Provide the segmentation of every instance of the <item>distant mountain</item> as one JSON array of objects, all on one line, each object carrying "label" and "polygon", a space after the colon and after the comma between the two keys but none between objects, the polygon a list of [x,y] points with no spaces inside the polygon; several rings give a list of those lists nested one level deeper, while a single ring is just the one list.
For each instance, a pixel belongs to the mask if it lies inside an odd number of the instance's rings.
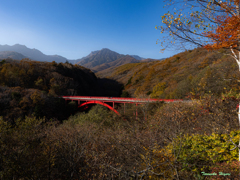
[{"label": "distant mountain", "polygon": [[44,54],[40,51],[36,49],[31,49],[25,46],[25,45],[16,44],[12,46],[6,45],[0,45],[0,51],[13,51],[19,53],[28,58],[34,60],[38,61],[42,61],[53,62],[51,61],[60,62],[64,62],[69,61],[69,60],[61,56],[57,55],[46,55]]},{"label": "distant mountain", "polygon": [[92,51],[88,56],[74,60],[70,60],[64,57],[57,55],[46,55],[44,54],[40,51],[36,49],[31,49],[25,46],[25,45],[16,44],[12,46],[6,45],[0,45],[0,59],[12,58],[13,59],[20,60],[24,58],[28,58],[32,60],[41,61],[51,62],[54,61],[58,63],[62,62],[64,63],[67,61],[73,64],[77,64],[91,69],[95,72],[104,71],[102,70],[108,69],[112,67],[116,67],[127,63],[135,63],[140,61],[145,62],[156,61],[153,59],[146,59],[136,55],[126,55],[120,54],[109,49],[105,48],[96,51]]},{"label": "distant mountain", "polygon": [[88,55],[85,57],[83,57],[74,61],[74,64],[78,64],[78,62],[85,60],[96,54],[96,53],[100,51],[101,50],[96,50],[98,51],[93,51]]},{"label": "distant mountain", "polygon": [[132,57],[136,59],[137,60],[143,60],[147,58],[143,58],[137,55],[129,55]]},{"label": "distant mountain", "polygon": [[[106,70],[95,73],[99,78],[108,78],[124,84],[124,90],[128,92],[132,96],[142,96],[154,98],[167,99],[180,99],[184,98],[192,92],[199,95],[211,92],[215,96],[219,96],[227,90],[225,89],[235,89],[232,87],[238,87],[238,81],[240,78],[237,65],[230,57],[223,56],[228,53],[228,50],[222,50],[222,54],[216,51],[208,51],[202,48],[195,48],[197,49],[182,52],[164,60],[152,61],[147,62],[142,60],[140,63],[129,63],[116,67],[110,71]],[[227,67],[232,67],[231,71],[227,71]],[[234,90],[239,94],[239,89]],[[226,81],[226,76],[229,82],[228,84]]]},{"label": "distant mountain", "polygon": [[124,65],[124,64],[133,63],[147,62],[158,61],[158,59],[146,59],[136,55],[125,55],[117,53],[106,48],[104,48],[101,50],[91,52],[88,56],[82,58],[75,61],[75,63],[90,69],[94,71],[93,72],[97,73],[98,76],[102,77],[106,77],[112,73],[116,67]]},{"label": "distant mountain", "polygon": [[95,72],[98,72],[98,75],[101,76],[107,77],[107,74],[111,74],[112,70],[113,72],[115,68],[122,65],[132,63],[138,63],[142,61],[137,60],[131,56],[127,55],[124,56],[114,61],[107,63],[102,64],[98,66],[96,66],[93,68],[91,69]]},{"label": "distant mountain", "polygon": [[95,51],[93,52],[89,55],[80,61],[76,63],[87,68],[93,69],[95,67],[103,64],[112,62],[120,58],[125,56],[110,50],[106,48],[103,48],[103,49],[99,51]]},{"label": "distant mountain", "polygon": [[8,58],[16,60],[21,60],[25,58],[27,58],[27,57],[19,53],[12,51],[0,51],[0,59],[8,59]]}]

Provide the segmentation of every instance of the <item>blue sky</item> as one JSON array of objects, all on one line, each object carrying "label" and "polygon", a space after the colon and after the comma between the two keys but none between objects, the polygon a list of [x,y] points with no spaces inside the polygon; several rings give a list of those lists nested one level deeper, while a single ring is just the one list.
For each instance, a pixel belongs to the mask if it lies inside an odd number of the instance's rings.
[{"label": "blue sky", "polygon": [[48,55],[52,55],[57,54],[65,57],[69,59],[76,59],[87,55],[92,51],[99,50],[103,48],[108,48],[121,54],[125,54],[138,55],[142,57],[159,59],[172,56],[177,53],[172,51],[168,52],[160,53],[160,44],[156,44],[157,39],[161,38],[160,31],[155,29],[155,25],[161,25],[161,17],[167,10],[163,8],[164,5],[163,0],[6,0],[0,1],[0,21],[1,25],[0,32],[0,45],[6,45],[23,44],[30,48],[35,48]]}]

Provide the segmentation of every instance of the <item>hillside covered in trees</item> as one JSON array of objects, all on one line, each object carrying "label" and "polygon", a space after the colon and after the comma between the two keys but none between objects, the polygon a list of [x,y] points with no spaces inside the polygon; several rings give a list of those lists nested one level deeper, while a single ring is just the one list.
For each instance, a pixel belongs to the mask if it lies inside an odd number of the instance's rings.
[{"label": "hillside covered in trees", "polygon": [[71,110],[66,108],[64,112],[64,100],[56,98],[59,96],[64,95],[98,96],[119,96],[121,93],[121,85],[114,81],[105,79],[98,79],[90,70],[78,65],[74,65],[67,63],[57,63],[53,62],[49,63],[45,62],[32,61],[28,59],[24,59],[20,61],[16,60],[4,60],[0,61],[0,115],[13,122],[13,120],[19,117],[23,118],[26,115],[30,115],[34,112],[37,117],[47,117],[48,119],[54,117],[60,120],[65,119]]},{"label": "hillside covered in trees", "polygon": [[[133,63],[113,68],[104,75],[113,79],[98,78],[92,71],[81,66],[67,63],[45,63],[25,59],[20,61],[7,59],[0,61],[0,179],[63,179],[190,179],[210,179],[201,172],[218,173],[212,177],[223,179],[227,177],[238,179],[238,152],[233,143],[237,144],[240,134],[238,130],[237,111],[238,95],[238,82],[237,67],[231,59],[221,53],[211,52],[201,49],[196,49],[181,53],[162,61]],[[119,106],[120,117],[105,107],[98,105],[94,106],[87,112],[77,112],[76,105],[71,102],[67,103],[57,96],[66,95],[112,96],[119,96],[126,95],[141,97],[168,98],[183,98],[187,95],[190,100],[176,103],[138,104],[127,104],[125,110]],[[121,92],[123,84],[125,91]],[[224,177],[219,172],[225,173]]]},{"label": "hillside covered in trees", "polygon": [[[23,119],[15,121],[14,125],[0,117],[0,128],[1,132],[0,147],[0,174],[2,179],[62,179],[162,179],[182,179],[186,180],[201,179],[208,179],[208,176],[202,175],[202,172],[211,173],[216,173],[216,175],[211,177],[224,179],[229,177],[238,179],[239,172],[238,161],[238,153],[237,149],[231,151],[235,146],[229,141],[229,137],[236,144],[240,136],[237,130],[237,125],[236,100],[226,96],[222,99],[217,99],[211,95],[203,98],[199,101],[195,101],[187,103],[182,102],[176,103],[160,104],[153,108],[149,104],[137,106],[139,114],[137,119],[133,114],[136,110],[134,107],[128,107],[124,118],[116,115],[108,111],[105,107],[99,106],[95,106],[87,113],[80,113],[73,115],[61,123],[54,121],[48,121],[44,118],[37,118],[33,116],[27,116]],[[223,172],[224,176],[218,173]]]},{"label": "hillside covered in trees", "polygon": [[110,71],[106,71],[103,73],[96,73],[100,77],[105,77],[110,78],[124,84],[125,91],[132,96],[144,96],[149,95],[153,98],[161,98],[174,99],[185,98],[190,92],[203,95],[203,94],[211,92],[218,96],[223,92],[231,90],[235,92],[239,92],[239,81],[238,83],[239,76],[237,64],[231,57],[226,55],[226,50],[222,50],[221,52],[208,51],[201,48],[196,49],[183,52],[161,61],[156,61],[141,63],[126,64],[115,68]]}]

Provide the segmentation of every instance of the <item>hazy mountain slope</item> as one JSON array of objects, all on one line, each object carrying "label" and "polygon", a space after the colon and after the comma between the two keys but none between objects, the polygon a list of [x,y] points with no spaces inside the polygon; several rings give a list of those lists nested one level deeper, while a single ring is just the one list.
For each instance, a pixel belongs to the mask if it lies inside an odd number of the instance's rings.
[{"label": "hazy mountain slope", "polygon": [[52,62],[52,61],[59,62],[66,62],[68,60],[69,62],[69,60],[61,56],[57,55],[46,55],[42,53],[42,52],[36,49],[31,49],[23,45],[17,44],[16,44],[12,46],[6,45],[0,45],[0,51],[13,51],[21,54],[33,60],[39,61],[43,61]]},{"label": "hazy mountain slope", "polygon": [[237,92],[240,90],[238,82],[240,78],[236,63],[232,60],[230,56],[227,56],[221,53],[213,52],[209,52],[204,49],[195,49],[192,51],[186,51],[161,61],[157,61],[141,63],[127,64],[115,68],[110,75],[109,73],[107,77],[116,80],[124,84],[124,88],[133,96],[144,95],[151,95],[151,97],[168,98],[184,98],[188,92],[193,92],[201,94],[208,93],[210,91],[216,95],[219,95],[223,92],[232,89]]},{"label": "hazy mountain slope", "polygon": [[[116,67],[115,63],[110,64],[106,64],[104,63],[109,63],[114,61],[122,57],[128,56],[126,57],[131,57],[137,60],[148,61],[155,61],[150,59],[146,59],[136,55],[123,55],[105,48],[101,49],[103,50],[92,51],[88,56],[74,60],[70,60],[66,58],[59,55],[46,55],[44,54],[40,51],[36,49],[31,49],[25,46],[25,45],[16,44],[12,46],[6,45],[0,45],[0,50],[1,54],[0,58],[8,58],[8,57],[13,59],[20,60],[24,58],[28,58],[32,60],[50,62],[54,61],[58,63],[63,62],[64,63],[68,61],[69,63],[82,65],[83,66],[87,68],[90,68],[96,72],[96,71],[100,71],[111,67]],[[118,65],[121,65],[126,63],[119,62]],[[11,51],[12,53],[6,53],[6,51]],[[131,59],[130,63],[134,62]],[[95,67],[98,66],[100,67]]]},{"label": "hazy mountain slope", "polygon": [[122,57],[124,57],[124,55],[119,54],[106,48],[102,49],[103,50],[98,51],[90,56],[85,58],[79,62],[76,64],[78,64],[87,68],[89,68],[91,69],[97,66],[114,61]]},{"label": "hazy mountain slope", "polygon": [[142,60],[147,59],[142,57],[141,57],[137,55],[129,55],[132,57],[136,59],[137,60]]},{"label": "hazy mountain slope", "polygon": [[93,51],[88,55],[79,59],[77,59],[73,62],[76,64],[77,64],[81,61],[85,60],[96,54],[96,53],[100,51],[101,50],[96,50],[98,51]]},{"label": "hazy mountain slope", "polygon": [[10,58],[16,60],[21,60],[25,58],[27,58],[27,57],[19,53],[12,51],[0,51],[0,59],[6,59]]},{"label": "hazy mountain slope", "polygon": [[137,60],[131,56],[127,55],[125,56],[124,56],[116,60],[109,63],[107,63],[97,66],[92,69],[95,72],[97,72],[97,75],[100,77],[106,77],[112,73],[116,67],[126,64],[133,63],[138,63],[142,61]]}]

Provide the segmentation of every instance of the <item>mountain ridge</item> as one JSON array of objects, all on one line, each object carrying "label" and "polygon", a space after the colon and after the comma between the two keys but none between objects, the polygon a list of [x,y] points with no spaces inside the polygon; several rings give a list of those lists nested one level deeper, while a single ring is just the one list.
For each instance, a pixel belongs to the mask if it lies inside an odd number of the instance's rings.
[{"label": "mountain ridge", "polygon": [[118,59],[125,56],[125,55],[120,54],[116,52],[106,48],[101,49],[103,50],[98,51],[92,55],[77,63],[78,64],[87,68],[91,68],[90,69],[102,64],[107,63],[109,63]]},{"label": "mountain ridge", "polygon": [[68,59],[58,55],[46,55],[40,51],[36,49],[35,48],[31,49],[25,46],[25,45],[16,44],[12,46],[6,45],[0,45],[0,51],[13,51],[22,54],[24,56],[33,60],[39,61],[43,61],[52,62],[52,61],[59,62],[64,62],[68,61]]},{"label": "mountain ridge", "polygon": [[27,58],[27,57],[21,54],[14,51],[0,51],[0,59],[7,59],[11,58],[9,59],[21,60],[25,58]]},{"label": "mountain ridge", "polygon": [[[26,58],[28,58],[32,60],[39,61],[44,62],[42,61],[50,62],[54,61],[58,63],[63,62],[63,63],[68,62],[72,64],[77,64],[91,69],[95,72],[101,71],[109,68],[114,67],[128,63],[137,63],[138,61],[147,62],[154,61],[156,60],[144,58],[137,55],[126,55],[118,53],[107,48],[102,48],[101,50],[91,51],[91,53],[84,57],[74,60],[70,60],[62,56],[58,55],[46,55],[39,50],[34,48],[32,49],[27,47],[27,46],[19,44],[16,44],[11,46],[9,45],[0,45],[0,57],[1,59],[8,58],[19,60]],[[119,62],[117,61],[119,58]],[[120,59],[123,58],[125,59]]]},{"label": "mountain ridge", "polygon": [[[103,48],[100,50],[91,51],[87,56],[80,58],[71,60],[67,58],[60,55],[47,55],[43,53],[39,50],[34,48],[28,48],[27,46],[20,44],[9,45],[5,44],[6,45],[0,45],[0,51],[11,51],[19,53],[29,58],[33,58],[33,59],[32,60],[44,61],[43,60],[38,58],[35,58],[34,59],[32,54],[36,53],[37,55],[41,57],[46,56],[62,58],[60,59],[65,60],[61,62],[65,62],[67,60],[73,62],[74,64],[84,59],[88,58],[93,55],[100,51],[104,50],[108,50],[113,51],[108,48]],[[126,54],[138,60],[143,60],[148,58],[144,58],[137,55],[132,55]],[[58,61],[55,62],[59,62],[59,59]],[[49,59],[49,58],[50,57],[46,58]]]}]

